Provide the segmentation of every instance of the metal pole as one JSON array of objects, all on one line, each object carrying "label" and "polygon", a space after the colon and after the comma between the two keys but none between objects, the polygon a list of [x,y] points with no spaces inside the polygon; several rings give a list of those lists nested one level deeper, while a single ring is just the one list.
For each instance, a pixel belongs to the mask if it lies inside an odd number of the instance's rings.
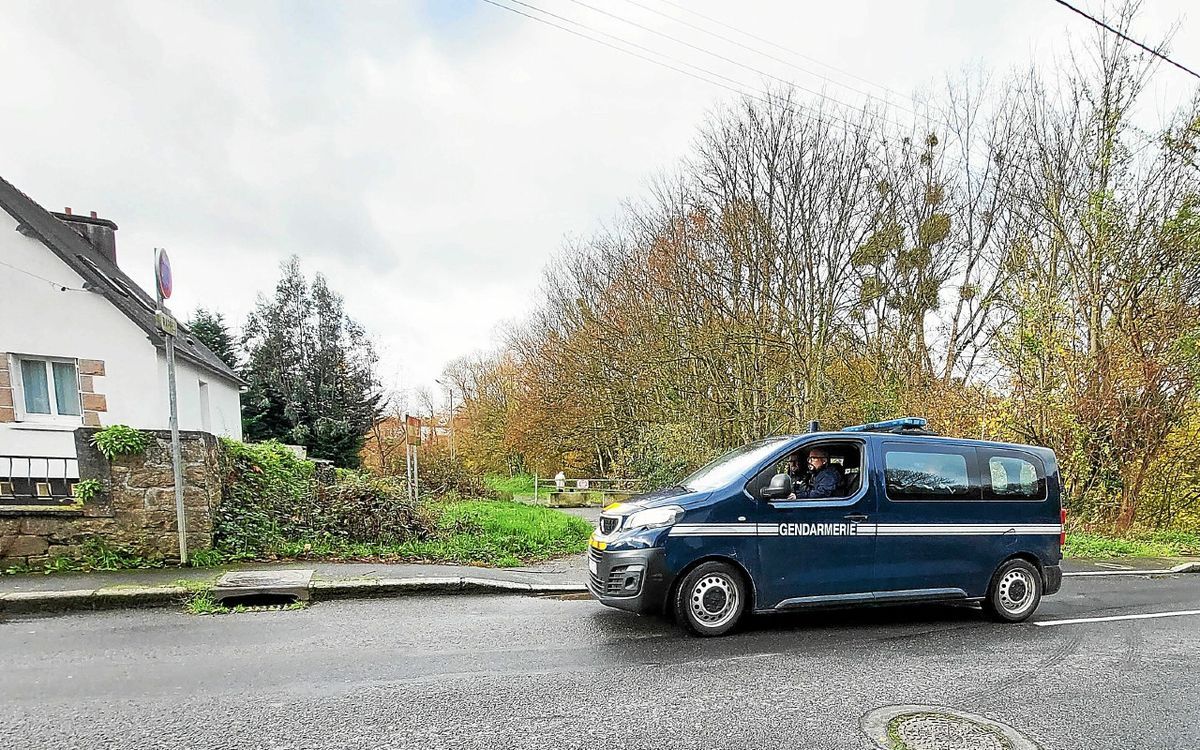
[{"label": "metal pole", "polygon": [[405,446],[406,450],[406,489],[409,500],[413,500],[412,462],[412,446],[408,442],[407,434]]},{"label": "metal pole", "polygon": [[175,499],[181,564],[187,564],[188,558],[186,531],[186,515],[184,505],[182,461],[177,409],[177,398],[175,364],[174,337],[168,334],[166,338],[166,348],[172,453],[175,493]]},{"label": "metal pole", "polygon": [[162,286],[159,282],[159,253],[156,247],[154,261],[155,269],[157,312],[156,318],[165,341],[165,354],[167,362],[169,407],[169,423],[171,434],[173,473],[180,559],[181,564],[187,564],[186,513],[184,503],[182,462],[178,420],[174,336],[174,332],[168,329],[168,314],[164,308]]},{"label": "metal pole", "polygon": [[453,392],[452,388],[448,388],[449,396],[449,405],[450,409],[449,418],[450,442],[450,449],[452,461],[456,460],[456,450],[454,424],[454,413]]}]

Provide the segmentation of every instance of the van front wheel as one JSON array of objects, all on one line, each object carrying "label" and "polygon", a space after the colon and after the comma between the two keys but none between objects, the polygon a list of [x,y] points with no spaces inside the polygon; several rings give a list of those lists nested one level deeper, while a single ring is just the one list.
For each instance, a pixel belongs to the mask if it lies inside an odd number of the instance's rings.
[{"label": "van front wheel", "polygon": [[745,610],[747,602],[746,587],[740,572],[727,563],[710,561],[701,564],[687,574],[676,590],[674,601],[674,612],[676,621],[682,623],[693,633],[700,636],[717,636],[725,634],[737,624]]},{"label": "van front wheel", "polygon": [[1039,571],[1029,562],[1023,559],[1014,559],[1008,561],[999,567],[992,578],[984,604],[984,610],[990,618],[996,621],[1014,623],[1024,621],[1036,610],[1042,594],[1042,579]]}]

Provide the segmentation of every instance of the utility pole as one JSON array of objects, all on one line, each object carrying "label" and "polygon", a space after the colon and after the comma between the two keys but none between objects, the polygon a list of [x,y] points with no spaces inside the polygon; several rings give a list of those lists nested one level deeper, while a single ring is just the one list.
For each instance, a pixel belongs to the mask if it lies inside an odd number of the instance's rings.
[{"label": "utility pole", "polygon": [[456,459],[456,449],[454,423],[454,408],[453,387],[445,383],[439,379],[435,379],[435,382],[447,389],[449,401],[449,411],[448,422],[450,442],[450,452],[452,461]]}]

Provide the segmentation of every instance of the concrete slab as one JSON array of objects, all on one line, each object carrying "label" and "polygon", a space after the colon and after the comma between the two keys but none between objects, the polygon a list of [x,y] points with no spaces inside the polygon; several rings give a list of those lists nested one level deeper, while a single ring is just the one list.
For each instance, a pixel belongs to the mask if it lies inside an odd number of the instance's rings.
[{"label": "concrete slab", "polygon": [[265,570],[236,571],[224,574],[213,587],[211,593],[214,600],[220,602],[232,597],[258,596],[262,595],[291,597],[298,601],[307,601],[310,597],[310,586],[314,570],[308,569],[271,569]]}]

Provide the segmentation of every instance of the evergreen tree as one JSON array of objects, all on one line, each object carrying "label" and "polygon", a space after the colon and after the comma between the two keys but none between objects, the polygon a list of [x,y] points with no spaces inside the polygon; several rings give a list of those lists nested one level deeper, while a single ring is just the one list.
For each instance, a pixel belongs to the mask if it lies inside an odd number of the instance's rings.
[{"label": "evergreen tree", "polygon": [[215,313],[201,307],[196,310],[186,324],[191,333],[231,368],[236,370],[239,365],[238,359],[237,342],[220,312]]},{"label": "evergreen tree", "polygon": [[357,467],[364,436],[380,412],[381,393],[373,372],[377,356],[363,328],[345,314],[342,296],[330,290],[324,277],[318,273],[310,285],[303,274],[296,256],[285,263],[273,298],[261,297],[248,318],[242,340],[249,357],[243,375],[250,385],[243,399],[243,432],[248,440],[274,439],[306,446],[311,457],[330,459],[339,467]]}]

